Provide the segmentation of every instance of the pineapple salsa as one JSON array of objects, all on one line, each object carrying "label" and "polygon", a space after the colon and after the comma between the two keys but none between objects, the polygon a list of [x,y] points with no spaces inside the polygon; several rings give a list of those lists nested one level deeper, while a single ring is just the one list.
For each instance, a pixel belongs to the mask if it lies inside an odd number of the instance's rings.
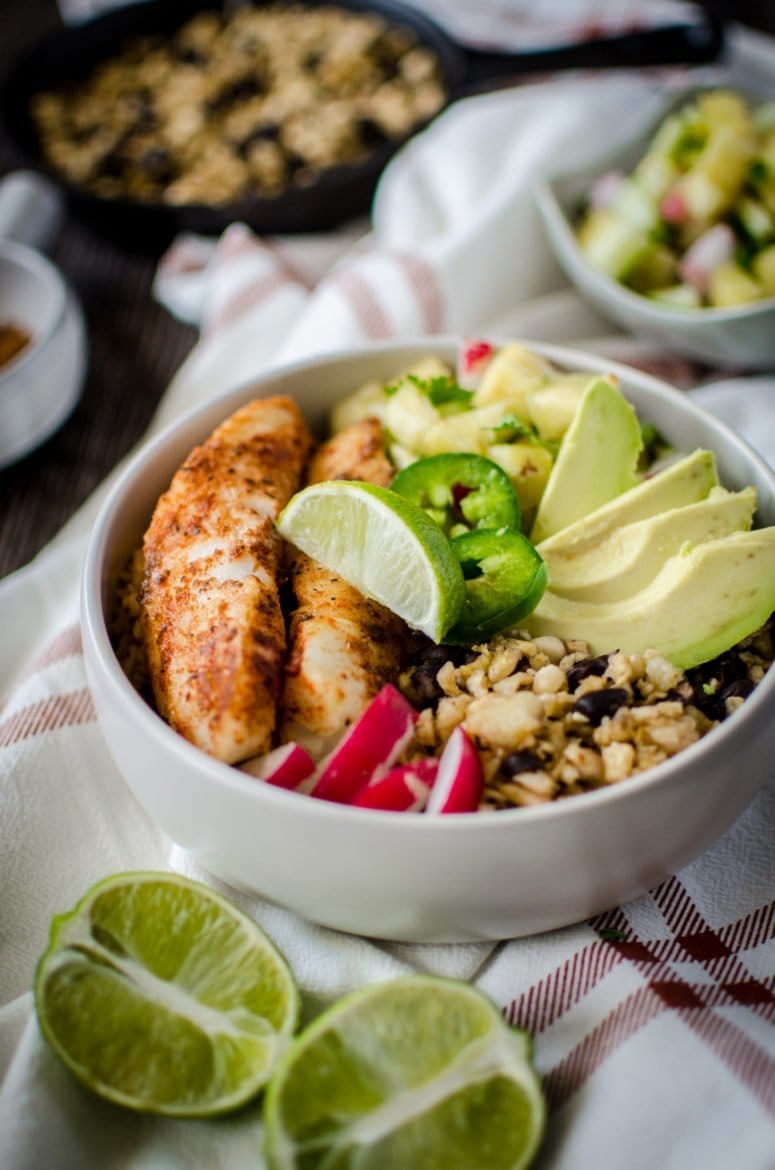
[{"label": "pineapple salsa", "polygon": [[721,90],[704,92],[665,118],[631,175],[609,170],[592,185],[576,227],[578,244],[590,263],[629,288],[666,305],[682,308],[728,308],[775,296],[775,102],[765,102],[754,108],[735,92]]}]

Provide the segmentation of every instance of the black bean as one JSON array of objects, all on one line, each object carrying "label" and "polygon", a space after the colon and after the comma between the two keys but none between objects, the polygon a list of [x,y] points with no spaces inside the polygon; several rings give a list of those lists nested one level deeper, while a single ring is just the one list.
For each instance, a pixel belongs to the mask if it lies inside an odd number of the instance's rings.
[{"label": "black bean", "polygon": [[735,652],[731,651],[723,654],[714,659],[691,670],[687,671],[687,675],[696,689],[702,688],[703,684],[707,685],[715,680],[718,684],[716,689],[721,690],[732,682],[747,677],[747,666]]},{"label": "black bean", "polygon": [[628,692],[623,688],[614,687],[588,692],[577,699],[574,705],[574,710],[583,715],[594,725],[598,725],[605,716],[611,716],[621,707],[629,702]]},{"label": "black bean", "polygon": [[746,698],[753,692],[755,685],[750,678],[740,678],[729,684],[721,693],[721,697],[724,701],[734,697]]},{"label": "black bean", "polygon": [[567,674],[568,692],[573,693],[584,678],[591,676],[602,676],[607,668],[609,659],[609,655],[602,655],[583,659],[570,668]]},{"label": "black bean", "polygon": [[410,678],[411,700],[415,706],[424,707],[432,704],[439,700],[444,693],[437,680],[435,671],[424,666],[416,668],[412,673]]},{"label": "black bean", "polygon": [[524,772],[535,771],[542,769],[541,761],[532,753],[528,751],[517,751],[509,755],[501,762],[500,769],[503,775],[510,778]]},{"label": "black bean", "polygon": [[174,176],[174,167],[169,153],[163,147],[151,147],[142,154],[137,163],[138,169],[150,178],[162,183],[168,183]]},{"label": "black bean", "polygon": [[463,645],[438,645],[428,640],[414,657],[414,669],[411,674],[410,685],[412,700],[416,705],[422,706],[434,703],[440,699],[444,693],[437,681],[437,673],[446,662],[451,661],[455,667],[474,661],[478,656],[476,652]]},{"label": "black bean", "polygon": [[416,662],[418,666],[434,665],[436,671],[446,662],[450,661],[456,666],[464,665],[473,661],[478,657],[477,653],[464,645],[454,645],[436,644],[430,642],[419,651]]}]

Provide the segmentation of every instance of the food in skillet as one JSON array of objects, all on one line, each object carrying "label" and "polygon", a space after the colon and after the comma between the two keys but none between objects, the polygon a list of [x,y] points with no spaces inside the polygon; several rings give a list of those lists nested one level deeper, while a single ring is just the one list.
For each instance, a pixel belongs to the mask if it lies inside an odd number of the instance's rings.
[{"label": "food in skillet", "polygon": [[378,146],[401,139],[438,112],[446,99],[435,54],[417,43],[411,33],[375,15],[330,7],[308,8],[279,4],[262,9],[244,5],[196,14],[170,36],[135,39],[77,84],[37,95],[32,110],[44,157],[64,178],[102,197],[219,206],[254,195],[272,197],[295,185],[309,184],[327,168],[362,161]]},{"label": "food in skillet", "polygon": [[[263,780],[360,807],[437,813],[516,807],[556,800],[620,782],[681,752],[734,712],[763,678],[774,657],[769,617],[775,605],[775,528],[754,529],[755,491],[722,488],[711,451],[670,452],[636,416],[611,378],[561,372],[517,344],[499,348],[465,344],[457,372],[430,358],[386,385],[368,384],[341,402],[332,419],[335,436],[321,447],[307,470],[308,485],[290,498],[276,521],[296,567],[290,577],[291,654],[275,654],[278,735],[252,759],[229,757]],[[124,581],[114,631],[118,652],[134,677],[135,642],[127,628],[148,605],[131,581]],[[540,494],[531,485],[519,504],[532,450],[545,453],[550,464]],[[412,608],[427,586],[435,610],[426,627]],[[333,746],[325,737],[332,716],[339,721]],[[329,690],[343,696],[341,712],[327,702]],[[442,435],[454,438],[452,453],[438,450]],[[404,468],[383,487],[398,457]]]},{"label": "food in skillet", "polygon": [[592,264],[629,288],[675,308],[728,308],[775,296],[775,102],[766,102],[754,108],[741,96],[726,90],[704,92],[665,119],[633,173],[607,172],[594,183],[576,229],[579,247]]}]

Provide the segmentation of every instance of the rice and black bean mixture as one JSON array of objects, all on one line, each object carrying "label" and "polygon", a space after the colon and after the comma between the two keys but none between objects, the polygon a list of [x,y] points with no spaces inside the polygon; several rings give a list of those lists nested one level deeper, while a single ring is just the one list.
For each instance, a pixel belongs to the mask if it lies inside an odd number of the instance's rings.
[{"label": "rice and black bean mixture", "polygon": [[[480,809],[495,810],[546,803],[621,782],[674,756],[734,713],[762,680],[775,657],[775,620],[771,619],[761,630],[710,662],[684,672],[655,651],[590,656],[584,640],[563,641],[552,636],[500,635],[485,645],[473,647],[438,645],[420,637],[396,685],[420,712],[415,737],[407,755],[438,755],[455,727],[461,723],[477,745],[486,781]],[[127,676],[148,703],[153,701],[141,630],[139,592],[144,565],[140,549],[127,564],[116,585],[109,623],[113,646]]]},{"label": "rice and black bean mixture", "polygon": [[584,640],[562,641],[556,637],[500,636],[477,648],[430,645],[401,676],[400,689],[421,710],[415,737],[418,747],[437,755],[455,727],[461,723],[478,747],[486,777],[481,808],[494,810],[545,803],[613,784],[659,764],[695,742],[742,705],[773,661],[773,619],[763,629],[712,661],[684,673],[655,651],[590,656]]},{"label": "rice and black bean mixture", "polygon": [[360,161],[381,144],[400,139],[437,113],[446,99],[436,55],[416,42],[411,33],[379,17],[330,7],[310,8],[279,4],[265,8],[237,7],[224,12],[206,11],[191,18],[173,36],[136,38],[79,84],[37,95],[31,107],[45,156],[67,179],[107,198],[126,197],[174,204],[224,205],[252,194],[272,196],[291,186],[311,183],[326,167]]}]

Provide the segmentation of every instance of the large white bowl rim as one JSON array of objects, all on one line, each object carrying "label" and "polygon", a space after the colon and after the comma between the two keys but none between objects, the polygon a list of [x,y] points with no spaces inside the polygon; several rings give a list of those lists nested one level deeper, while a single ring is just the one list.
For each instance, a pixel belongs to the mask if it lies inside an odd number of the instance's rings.
[{"label": "large white bowl rim", "polygon": [[[722,748],[725,739],[736,731],[740,719],[770,703],[775,693],[775,671],[771,669],[739,711],[678,755],[627,780],[571,798],[536,806],[456,815],[452,817],[404,816],[344,806],[261,783],[237,769],[210,758],[174,731],[138,694],[119,664],[109,638],[105,615],[105,599],[111,582],[106,579],[106,556],[111,545],[112,531],[131,485],[139,478],[143,467],[176,438],[178,432],[200,418],[203,422],[202,439],[210,431],[215,405],[222,408],[219,418],[226,418],[238,405],[267,392],[284,392],[274,385],[280,377],[371,354],[396,354],[398,371],[421,354],[436,353],[450,361],[457,349],[457,338],[432,335],[376,344],[354,351],[335,352],[272,369],[258,379],[182,416],[137,451],[117,478],[95,521],[85,562],[82,585],[82,620],[96,653],[107,664],[138,731],[157,743],[163,752],[171,751],[200,768],[207,764],[215,784],[253,794],[256,803],[297,809],[325,823],[328,819],[352,818],[353,825],[379,820],[383,831],[432,835],[458,831],[463,825],[467,834],[487,832],[496,816],[499,824],[515,818],[523,825],[558,818],[583,817],[604,804],[615,804],[645,790],[669,784],[674,775],[691,764],[701,768],[702,760]],[[526,340],[522,343],[563,368],[617,373],[623,384],[636,383],[655,399],[713,428],[725,447],[759,472],[759,481],[767,483],[775,500],[775,475],[757,453],[725,423],[712,418],[685,395],[656,378],[613,361],[573,349]],[[496,345],[515,339],[492,339]]]}]

